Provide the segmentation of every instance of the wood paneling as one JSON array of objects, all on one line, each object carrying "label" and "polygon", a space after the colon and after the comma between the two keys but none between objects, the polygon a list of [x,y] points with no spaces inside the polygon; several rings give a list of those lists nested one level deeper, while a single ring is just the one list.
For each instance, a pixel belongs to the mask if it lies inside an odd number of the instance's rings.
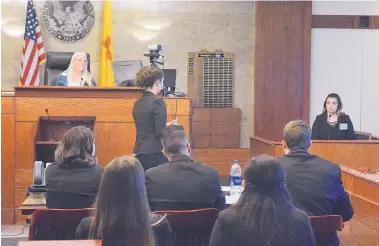
[{"label": "wood paneling", "polygon": [[13,207],[11,208],[2,208],[1,211],[1,225],[13,225],[15,222],[15,216],[14,209]]},{"label": "wood paneling", "polygon": [[359,28],[359,20],[358,16],[346,15],[313,15],[312,18],[312,28],[337,28],[348,29]]},{"label": "wood paneling", "polygon": [[25,169],[16,168],[15,171],[15,206],[16,208],[21,205],[24,200],[25,200],[27,191],[27,187],[33,184],[33,168]]},{"label": "wood paneling", "polygon": [[[379,29],[379,22],[378,20],[379,16],[369,16],[347,15],[313,15],[312,18],[312,28],[319,28],[342,29],[364,29],[368,28],[373,29]],[[361,26],[361,21],[363,22],[367,17],[369,20],[369,26],[367,27],[364,25]]]},{"label": "wood paneling", "polygon": [[42,97],[65,98],[75,98],[73,97],[85,98],[132,98],[136,99],[140,97],[144,90],[143,88],[133,87],[89,87],[53,86],[14,86],[16,97]]},{"label": "wood paneling", "polygon": [[354,219],[350,222],[351,232],[351,241],[356,244],[362,246],[379,246],[379,231],[378,231],[355,219]]},{"label": "wood paneling", "polygon": [[120,156],[125,155],[129,155],[133,154],[134,141],[136,136],[136,131],[134,123],[97,123],[95,127],[96,147],[96,156],[98,156],[98,160],[100,165],[105,166],[113,159]]},{"label": "wood paneling", "polygon": [[13,114],[2,114],[1,117],[1,197],[2,195],[1,204],[1,208],[14,208],[14,176],[15,154],[15,135],[14,118],[15,118]]},{"label": "wood paneling", "polygon": [[378,169],[379,157],[379,141],[313,141],[312,147],[310,148],[310,152],[324,158],[341,165],[358,170],[362,167],[366,167],[374,170]]},{"label": "wood paneling", "polygon": [[209,108],[193,108],[193,112],[192,121],[195,122],[210,122],[211,120],[211,109]]},{"label": "wood paneling", "polygon": [[193,141],[192,143],[194,148],[240,148],[241,115],[241,110],[238,108],[194,108],[194,115],[192,125]]},{"label": "wood paneling", "polygon": [[192,145],[196,148],[200,148],[198,149],[205,148],[209,148],[211,145],[211,135],[209,134],[203,134],[199,135],[193,134],[192,139]]},{"label": "wood paneling", "polygon": [[195,136],[200,135],[210,135],[211,129],[211,122],[209,121],[205,121],[201,122],[192,122],[193,131],[192,132]]},{"label": "wood paneling", "polygon": [[225,177],[223,178],[229,177],[229,173],[231,165],[233,164],[233,160],[238,160],[242,168],[244,168],[247,162],[250,158],[249,149],[195,149],[192,156],[194,160],[199,161],[207,165],[214,167],[218,170],[220,177]]},{"label": "wood paneling", "polygon": [[[369,168],[372,170],[377,170],[379,161],[379,141],[375,140],[376,141],[313,141],[309,152],[341,165],[358,170],[362,167]],[[280,142],[276,142],[257,137],[252,137],[250,143],[251,156],[266,153],[275,156],[280,156],[284,154],[284,152]]]},{"label": "wood paneling", "polygon": [[255,135],[273,140],[280,140],[282,130],[286,123],[295,119],[309,120],[309,99],[310,77],[310,51],[312,12],[312,1],[256,1],[256,8],[255,58],[254,69],[255,78],[254,115],[254,129]]},{"label": "wood paneling", "polygon": [[14,98],[2,96],[1,99],[1,110],[2,108],[1,117],[1,193],[2,225],[7,224],[14,224],[14,210],[15,198],[14,194],[15,182],[14,170],[15,166],[15,131]]},{"label": "wood paneling", "polygon": [[37,122],[16,122],[16,139],[15,137],[16,145],[16,157],[15,168],[33,168],[34,162],[34,137],[36,133],[37,129]]},{"label": "wood paneling", "polygon": [[239,146],[240,146],[240,135],[235,135],[224,134],[220,135],[211,135],[210,138],[210,147],[213,148],[217,149],[218,148],[235,148]]},{"label": "wood paneling", "polygon": [[4,114],[14,114],[15,110],[14,103],[14,97],[8,96],[2,96],[1,99],[1,113]]},{"label": "wood paneling", "polygon": [[370,24],[371,24],[370,28],[373,29],[379,29],[379,16],[371,16],[370,19]]}]

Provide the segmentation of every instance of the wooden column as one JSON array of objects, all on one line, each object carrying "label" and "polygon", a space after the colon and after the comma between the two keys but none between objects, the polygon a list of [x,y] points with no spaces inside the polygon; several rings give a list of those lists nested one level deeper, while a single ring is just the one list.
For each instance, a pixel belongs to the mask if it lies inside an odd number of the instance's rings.
[{"label": "wooden column", "polygon": [[255,72],[254,107],[254,130],[255,136],[263,137],[271,140],[281,140],[281,133],[286,123],[292,120],[301,119],[308,122],[309,116],[310,74],[310,58],[311,36],[312,14],[312,2],[285,1],[281,2],[277,1],[273,2],[257,1],[256,7],[255,61],[254,68]]}]

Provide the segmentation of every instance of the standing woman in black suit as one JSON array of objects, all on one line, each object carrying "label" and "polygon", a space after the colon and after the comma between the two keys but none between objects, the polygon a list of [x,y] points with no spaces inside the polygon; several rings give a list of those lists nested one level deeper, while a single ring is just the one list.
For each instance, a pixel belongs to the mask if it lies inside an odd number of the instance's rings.
[{"label": "standing woman in black suit", "polygon": [[163,99],[156,96],[163,90],[163,72],[159,68],[153,67],[142,67],[137,74],[136,83],[137,86],[145,88],[142,97],[135,102],[133,109],[133,116],[136,128],[136,141],[134,147],[134,154],[140,161],[145,171],[151,168],[169,161],[163,154],[162,151],[163,148],[160,139],[162,130],[167,126],[177,124],[177,119],[167,123],[167,111],[165,103]]},{"label": "standing woman in black suit", "polygon": [[354,128],[351,120],[349,116],[341,111],[342,109],[342,102],[338,94],[334,93],[330,93],[327,97],[324,102],[323,109],[323,113],[317,116],[313,124],[312,129],[312,140],[354,140],[355,138]]}]

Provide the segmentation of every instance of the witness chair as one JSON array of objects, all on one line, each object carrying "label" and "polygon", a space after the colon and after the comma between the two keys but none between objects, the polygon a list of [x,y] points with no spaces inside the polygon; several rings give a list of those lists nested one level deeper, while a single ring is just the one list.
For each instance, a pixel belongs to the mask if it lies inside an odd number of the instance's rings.
[{"label": "witness chair", "polygon": [[[64,71],[68,68],[71,61],[72,56],[75,52],[47,52],[47,56],[45,68],[44,81],[44,85],[49,86],[55,86],[56,81],[59,74]],[[87,69],[89,73],[90,71],[90,56],[87,52],[87,62],[88,60]]]},{"label": "witness chair", "polygon": [[337,233],[337,231],[341,231],[343,228],[343,220],[341,216],[337,215],[325,215],[323,216],[309,216],[310,221],[316,240],[316,245],[319,246],[330,245],[330,243],[333,239],[333,238]]},{"label": "witness chair", "polygon": [[371,140],[371,134],[369,133],[356,131],[354,132],[355,134],[355,139],[358,140]]},{"label": "witness chair", "polygon": [[219,213],[219,210],[214,208],[209,208],[205,209],[194,210],[176,211],[175,210],[157,211],[152,213],[156,214],[165,215],[170,224],[172,231],[172,245],[179,246],[208,246],[209,244],[211,233]]},{"label": "witness chair", "polygon": [[83,209],[39,209],[34,211],[31,217],[31,224],[29,230],[28,240],[64,240],[75,239],[75,231],[81,220],[82,219],[90,216],[93,209],[91,208],[85,208]]}]

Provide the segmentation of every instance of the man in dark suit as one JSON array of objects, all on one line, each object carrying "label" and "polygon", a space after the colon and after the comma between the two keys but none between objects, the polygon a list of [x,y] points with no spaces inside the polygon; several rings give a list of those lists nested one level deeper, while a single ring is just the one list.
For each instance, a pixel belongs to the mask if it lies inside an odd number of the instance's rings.
[{"label": "man in dark suit", "polygon": [[146,171],[146,183],[149,202],[153,211],[164,210],[179,210],[196,209],[214,207],[222,210],[225,204],[225,198],[221,189],[218,173],[216,169],[199,162],[192,161],[190,156],[191,150],[186,134],[183,127],[179,125],[173,125],[165,128],[162,132],[162,143],[164,153],[170,161],[159,166]]},{"label": "man in dark suit", "polygon": [[[341,215],[344,221],[350,220],[354,213],[348,194],[345,191],[341,179],[341,171],[339,165],[333,163],[327,160],[321,158],[315,155],[309,154],[307,150],[311,147],[311,129],[304,121],[298,120],[288,122],[283,131],[283,136],[284,140],[282,142],[284,149],[286,155],[278,158],[286,174],[286,186],[292,197],[294,205],[298,208],[305,211],[311,216],[330,215]],[[339,245],[339,241],[337,236],[334,232],[331,236],[331,245]]]}]

